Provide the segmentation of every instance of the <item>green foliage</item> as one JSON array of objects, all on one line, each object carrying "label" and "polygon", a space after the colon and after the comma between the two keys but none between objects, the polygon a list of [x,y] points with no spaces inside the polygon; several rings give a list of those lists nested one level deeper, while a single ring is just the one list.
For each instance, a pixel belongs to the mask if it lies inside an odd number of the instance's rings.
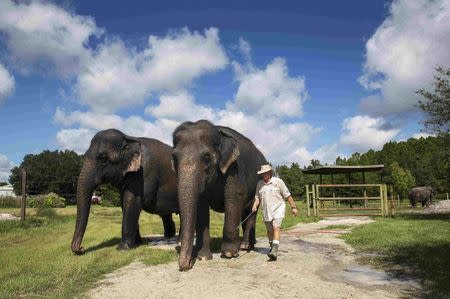
[{"label": "green foliage", "polygon": [[75,202],[76,186],[77,181],[82,165],[82,157],[72,151],[52,151],[46,150],[38,154],[29,154],[25,156],[20,166],[14,167],[11,171],[12,174],[9,179],[14,188],[16,194],[21,195],[22,183],[22,170],[25,169],[27,174],[27,192],[31,195],[43,194],[52,192],[69,199],[69,202]]},{"label": "green foliage", "polygon": [[20,198],[12,196],[0,196],[0,207],[3,208],[11,208],[20,207]]},{"label": "green foliage", "polygon": [[62,197],[59,196],[54,192],[44,195],[31,196],[27,198],[27,203],[28,207],[39,208],[61,208],[65,207],[65,204],[66,200]]},{"label": "green foliage", "polygon": [[5,186],[9,184],[6,182],[0,182],[0,187],[3,186]]},{"label": "green foliage", "polygon": [[434,83],[433,82],[434,89],[433,93],[422,88],[416,92],[426,99],[422,101],[419,101],[418,106],[426,113],[427,117],[426,121],[424,123],[426,130],[438,133],[450,133],[450,68],[444,70],[441,66],[436,69],[437,73]]},{"label": "green foliage", "polygon": [[394,188],[401,198],[405,198],[412,187],[415,186],[415,181],[409,170],[406,170],[401,167],[400,166],[398,162],[395,161],[391,163],[391,174]]},{"label": "green foliage", "polygon": [[120,194],[118,189],[110,184],[106,184],[98,187],[95,193],[100,196],[101,196],[102,200],[102,205],[111,207],[114,206],[119,206],[121,205],[120,198]]}]

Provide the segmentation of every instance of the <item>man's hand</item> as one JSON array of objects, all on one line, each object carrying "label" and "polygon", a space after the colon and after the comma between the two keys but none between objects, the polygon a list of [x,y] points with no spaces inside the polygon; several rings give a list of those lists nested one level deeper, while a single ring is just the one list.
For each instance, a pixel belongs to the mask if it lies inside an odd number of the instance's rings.
[{"label": "man's hand", "polygon": [[295,216],[299,215],[299,211],[298,211],[297,207],[293,207],[292,210],[293,215]]},{"label": "man's hand", "polygon": [[259,200],[256,198],[255,197],[252,207],[252,211],[253,213],[256,212],[259,204]]}]

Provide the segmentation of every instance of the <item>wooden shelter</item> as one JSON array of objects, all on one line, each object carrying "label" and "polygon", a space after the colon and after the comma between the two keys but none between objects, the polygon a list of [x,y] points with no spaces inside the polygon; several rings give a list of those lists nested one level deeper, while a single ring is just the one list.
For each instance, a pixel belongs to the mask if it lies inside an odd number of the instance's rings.
[{"label": "wooden shelter", "polygon": [[[363,165],[361,166],[321,166],[302,170],[303,173],[310,174],[319,175],[320,184],[306,185],[306,189],[308,212],[308,216],[311,216],[310,206],[312,205],[314,216],[376,216],[384,216],[389,214],[388,200],[387,195],[387,186],[384,184],[366,184],[365,173],[368,172],[381,171],[385,165]],[[361,188],[362,192],[361,196],[338,196],[333,190],[332,197],[324,195],[323,188],[341,189],[350,188],[356,189]],[[334,174],[348,174],[348,184],[334,184]],[[362,184],[351,184],[350,179],[352,173],[362,173]],[[323,184],[323,175],[331,175],[332,184]],[[370,188],[374,188],[378,191],[376,196],[368,196],[366,190]],[[364,207],[353,207],[352,202],[364,201]],[[350,202],[350,207],[341,207],[341,202]],[[380,172],[380,182],[383,180]],[[328,206],[330,202],[333,206]]]}]

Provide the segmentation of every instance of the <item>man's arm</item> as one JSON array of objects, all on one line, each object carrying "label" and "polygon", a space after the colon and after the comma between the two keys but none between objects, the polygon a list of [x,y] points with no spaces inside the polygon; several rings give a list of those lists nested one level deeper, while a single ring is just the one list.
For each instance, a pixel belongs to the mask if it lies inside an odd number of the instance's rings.
[{"label": "man's arm", "polygon": [[294,200],[290,194],[287,199],[288,202],[291,208],[292,212],[294,215],[295,216],[299,215],[298,214],[298,209],[294,201]]}]

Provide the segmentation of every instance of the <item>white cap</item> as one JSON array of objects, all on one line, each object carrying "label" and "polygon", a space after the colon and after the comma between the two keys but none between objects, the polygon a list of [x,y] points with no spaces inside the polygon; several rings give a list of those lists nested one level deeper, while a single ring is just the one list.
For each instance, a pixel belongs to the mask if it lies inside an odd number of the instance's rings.
[{"label": "white cap", "polygon": [[258,174],[262,174],[268,172],[272,170],[272,167],[269,165],[262,165],[260,170],[256,173]]}]

